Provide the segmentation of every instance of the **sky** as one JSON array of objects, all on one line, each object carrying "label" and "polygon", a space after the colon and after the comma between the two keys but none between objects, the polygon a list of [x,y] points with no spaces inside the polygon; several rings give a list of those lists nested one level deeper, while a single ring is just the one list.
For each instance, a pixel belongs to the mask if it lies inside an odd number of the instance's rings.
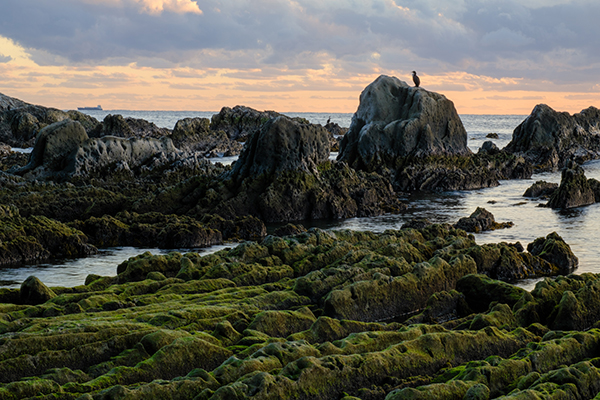
[{"label": "sky", "polygon": [[600,1],[589,0],[251,0],[2,0],[0,16],[0,93],[32,103],[64,109],[101,104],[104,109],[218,111],[224,106],[244,105],[261,110],[285,112],[356,112],[361,91],[381,74],[390,75],[412,84],[411,70],[417,70],[423,88],[441,93],[454,102],[459,114],[529,114],[536,104],[544,103],[559,111],[574,113],[590,106],[600,107]]}]

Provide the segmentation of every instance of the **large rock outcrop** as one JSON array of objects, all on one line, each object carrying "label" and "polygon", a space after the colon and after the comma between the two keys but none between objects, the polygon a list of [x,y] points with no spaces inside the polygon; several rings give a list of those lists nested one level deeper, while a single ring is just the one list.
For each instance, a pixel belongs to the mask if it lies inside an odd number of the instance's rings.
[{"label": "large rock outcrop", "polygon": [[329,158],[329,134],[324,128],[318,125],[306,124],[301,124],[286,117],[280,116],[269,121],[265,124],[259,133],[252,136],[242,152],[232,171],[231,176],[235,181],[240,181],[248,177],[258,177],[262,175],[272,176],[274,174],[285,171],[301,171],[309,173],[316,173],[318,165]]},{"label": "large rock outcrop", "polygon": [[394,77],[380,76],[361,93],[359,107],[353,117],[351,127],[341,141],[338,160],[346,162],[357,170],[374,171],[387,177],[399,192],[424,190],[433,191],[472,189],[499,185],[499,179],[528,178],[532,170],[523,158],[491,148],[473,155],[467,146],[467,134],[452,102],[442,95],[419,88],[412,87]]},{"label": "large rock outcrop", "polygon": [[86,180],[94,178],[109,181],[133,180],[141,176],[160,175],[166,178],[173,174],[188,177],[202,170],[213,168],[210,162],[193,154],[183,152],[176,148],[169,137],[157,138],[141,138],[133,137],[128,139],[111,136],[105,136],[98,138],[89,138],[81,124],[76,121],[66,120],[51,125],[43,129],[38,136],[28,164],[22,168],[18,168],[12,171],[29,179],[70,180],[74,178]]},{"label": "large rock outcrop", "polygon": [[395,167],[398,158],[438,156],[463,156],[471,154],[467,146],[467,134],[452,102],[443,95],[420,88],[415,88],[396,78],[382,75],[367,87],[360,95],[360,104],[354,116],[349,130],[342,141],[338,160],[344,161],[355,168],[373,171],[381,167]]},{"label": "large rock outcrop", "polygon": [[176,147],[183,150],[198,151],[210,156],[221,154],[227,156],[238,155],[241,151],[243,147],[241,143],[235,140],[230,139],[225,131],[221,129],[213,130],[210,129],[210,120],[206,118],[184,118],[176,123],[172,133],[171,137]]},{"label": "large rock outcrop", "polygon": [[566,112],[558,112],[544,104],[538,104],[527,118],[514,130],[511,142],[506,146],[505,150],[514,153],[522,155],[540,170],[556,170],[564,166],[568,160],[574,160],[579,163],[592,159],[600,158],[600,110],[594,107],[590,107],[572,116]]},{"label": "large rock outcrop", "polygon": [[14,147],[32,147],[36,139],[36,135],[45,127],[51,124],[68,119],[79,121],[86,131],[91,131],[98,125],[98,121],[92,117],[77,111],[64,111],[52,108],[29,104],[17,99],[0,94],[0,141],[8,144]]},{"label": "large rock outcrop", "polygon": [[[274,111],[260,111],[244,106],[239,105],[232,108],[228,107],[223,107],[218,114],[213,115],[211,121],[211,130],[223,130],[230,138],[235,140],[244,141],[253,134],[261,130],[262,126],[271,119],[272,119],[283,115]],[[307,120],[300,118],[293,118],[296,122],[303,123],[308,123]]]},{"label": "large rock outcrop", "polygon": [[225,185],[208,190],[199,200],[196,212],[216,213],[230,219],[237,215],[254,215],[268,222],[283,222],[309,219],[340,218],[377,215],[398,210],[405,207],[398,199],[389,182],[377,175],[354,171],[346,163],[329,162],[329,132],[320,125],[304,124],[282,116],[266,122],[260,131],[252,135],[230,173]]}]

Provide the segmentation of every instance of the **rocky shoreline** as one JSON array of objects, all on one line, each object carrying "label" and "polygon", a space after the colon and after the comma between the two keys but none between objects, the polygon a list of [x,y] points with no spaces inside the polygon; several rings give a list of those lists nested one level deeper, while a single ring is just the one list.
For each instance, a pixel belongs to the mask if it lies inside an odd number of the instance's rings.
[{"label": "rocky shoreline", "polygon": [[[145,121],[110,114],[101,122],[79,112],[50,109],[0,95],[0,141],[8,145],[0,148],[0,266],[12,266],[59,257],[83,257],[110,246],[153,246],[170,249],[200,247],[229,242],[241,244],[204,257],[196,253],[142,254],[115,266],[115,276],[89,275],[84,286],[49,288],[32,276],[18,289],[0,289],[0,399],[310,399],[387,399],[592,398],[600,393],[598,274],[574,275],[579,259],[559,235],[550,232],[525,246],[518,242],[478,245],[470,232],[511,227],[512,223],[499,223],[482,207],[453,226],[417,220],[385,233],[329,231],[289,224],[268,236],[265,223],[372,216],[402,211],[407,205],[399,199],[405,192],[459,190],[496,186],[501,179],[529,178],[536,171],[565,167],[560,187],[537,182],[525,196],[548,196],[550,208],[571,208],[599,201],[600,183],[586,179],[577,163],[597,157],[598,111],[592,107],[572,117],[539,105],[515,131],[511,143],[503,150],[487,141],[475,155],[466,147],[466,132],[451,101],[441,94],[409,86],[396,78],[381,76],[364,90],[348,132],[335,124],[317,125],[271,111],[262,112],[245,107],[224,108],[211,119],[189,118],[179,121],[172,131]],[[517,279],[545,277],[531,293],[510,284]],[[215,154],[240,155],[232,167],[208,161]],[[14,153],[9,147],[34,147],[30,156]],[[339,147],[338,160],[331,161],[328,154]]]}]

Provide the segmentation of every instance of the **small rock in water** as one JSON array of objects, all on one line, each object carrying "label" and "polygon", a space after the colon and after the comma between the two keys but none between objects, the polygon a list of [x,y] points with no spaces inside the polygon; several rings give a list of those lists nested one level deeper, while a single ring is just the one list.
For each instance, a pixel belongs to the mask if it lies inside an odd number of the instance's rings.
[{"label": "small rock in water", "polygon": [[593,204],[595,201],[595,195],[590,184],[586,178],[582,167],[573,161],[569,161],[566,165],[562,172],[560,186],[552,194],[548,203],[548,207],[559,209],[568,209]]},{"label": "small rock in water", "polygon": [[528,197],[533,198],[550,196],[558,188],[558,184],[544,181],[537,181],[531,186],[527,189],[523,195],[523,197]]},{"label": "small rock in water", "polygon": [[494,139],[498,139],[499,137],[500,136],[496,133],[489,133],[485,136],[488,138]]},{"label": "small rock in water", "polygon": [[499,229],[512,227],[514,223],[508,222],[500,223],[496,222],[494,217],[491,212],[488,211],[483,208],[478,207],[470,216],[461,218],[454,226],[455,228],[464,230],[467,232],[471,232],[478,233],[483,231]]}]

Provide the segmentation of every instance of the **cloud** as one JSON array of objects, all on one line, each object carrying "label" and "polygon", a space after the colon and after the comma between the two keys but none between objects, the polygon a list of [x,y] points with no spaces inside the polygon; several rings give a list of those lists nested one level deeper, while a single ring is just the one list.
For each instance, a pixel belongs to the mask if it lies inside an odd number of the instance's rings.
[{"label": "cloud", "polygon": [[[25,49],[36,63],[43,66],[126,65],[134,64],[140,68],[185,69],[237,71],[239,78],[242,70],[259,80],[274,74],[307,75],[316,71],[335,72],[342,76],[365,76],[392,71],[405,73],[415,69],[429,75],[442,75],[461,69],[472,75],[500,80],[516,79],[524,84],[541,86],[545,83],[568,88],[578,85],[592,87],[600,72],[600,28],[594,16],[600,15],[600,3],[582,0],[459,0],[452,2],[441,0],[381,0],[359,1],[333,0],[325,2],[318,0],[196,0],[4,0],[0,24],[0,34],[11,39]],[[462,90],[470,90],[474,86],[461,82]]]},{"label": "cloud", "polygon": [[0,53],[0,63],[5,63],[9,62],[14,59],[10,56],[6,56]]}]

